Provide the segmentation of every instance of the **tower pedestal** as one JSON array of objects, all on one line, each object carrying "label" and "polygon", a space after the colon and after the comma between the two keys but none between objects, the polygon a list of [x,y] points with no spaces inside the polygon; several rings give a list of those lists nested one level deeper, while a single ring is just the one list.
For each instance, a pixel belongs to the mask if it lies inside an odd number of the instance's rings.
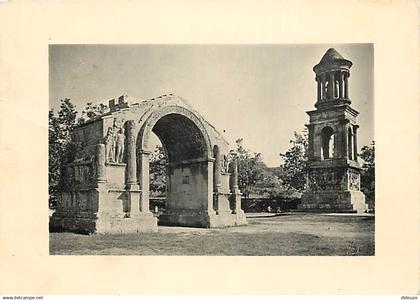
[{"label": "tower pedestal", "polygon": [[368,207],[365,201],[365,196],[362,192],[358,191],[346,191],[338,192],[334,191],[312,192],[308,191],[303,194],[302,199],[302,203],[298,205],[298,211],[309,212],[329,212],[352,213],[363,213],[367,211]]},{"label": "tower pedestal", "polygon": [[[298,207],[298,211],[317,212],[333,212],[362,213],[368,211],[368,206],[365,202],[365,196],[360,190],[360,169],[355,162],[350,162],[344,166],[326,167],[314,167],[314,165],[319,166],[323,163],[316,163],[309,167],[307,174],[307,188],[302,197],[302,202]],[[330,161],[337,165],[341,161]]]}]

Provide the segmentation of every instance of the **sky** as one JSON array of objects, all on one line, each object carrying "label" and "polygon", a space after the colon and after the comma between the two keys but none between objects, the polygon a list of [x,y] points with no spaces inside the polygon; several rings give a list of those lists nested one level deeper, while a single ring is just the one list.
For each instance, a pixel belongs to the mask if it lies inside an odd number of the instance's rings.
[{"label": "sky", "polygon": [[360,112],[357,120],[360,127],[358,131],[358,146],[369,145],[374,139],[374,104],[374,50],[372,44],[280,44],[276,45],[49,45],[49,80],[50,108],[58,111],[61,99],[70,98],[80,111],[85,107],[87,102],[108,104],[109,100],[124,94],[136,98],[140,101],[171,93],[186,99],[191,105],[227,139],[231,148],[235,148],[235,140],[243,137],[243,146],[253,152],[262,153],[264,162],[270,167],[279,166],[282,162],[279,154],[288,150],[295,131],[301,132],[310,119],[305,111],[313,110],[316,101],[317,91],[313,66],[317,64],[328,49],[333,47],[345,58],[353,62],[349,84],[349,94],[352,102],[351,106]]}]

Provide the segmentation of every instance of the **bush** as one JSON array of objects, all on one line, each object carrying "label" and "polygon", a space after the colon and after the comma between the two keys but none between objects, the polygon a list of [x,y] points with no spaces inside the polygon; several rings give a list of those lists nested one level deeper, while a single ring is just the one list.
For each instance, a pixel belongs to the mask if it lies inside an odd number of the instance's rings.
[{"label": "bush", "polygon": [[272,213],[279,212],[285,212],[297,209],[297,205],[301,202],[301,198],[290,198],[268,199],[260,199],[256,198],[248,199],[242,198],[241,203],[242,208],[246,213],[267,212],[270,205]]}]

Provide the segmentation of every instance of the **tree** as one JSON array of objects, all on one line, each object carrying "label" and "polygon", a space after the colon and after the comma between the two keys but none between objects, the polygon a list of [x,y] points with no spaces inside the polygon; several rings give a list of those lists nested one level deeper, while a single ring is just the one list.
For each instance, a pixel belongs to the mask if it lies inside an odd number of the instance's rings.
[{"label": "tree", "polygon": [[53,110],[50,110],[49,113],[49,206],[54,205],[57,199],[58,193],[58,187],[60,180],[60,168],[62,152],[60,140],[60,128],[58,118],[54,114]]},{"label": "tree", "polygon": [[278,198],[282,196],[284,191],[283,185],[283,181],[280,178],[280,177],[274,174],[267,168],[264,172],[262,178],[256,182],[255,187],[257,194],[262,195],[267,195],[272,199]]},{"label": "tree", "polygon": [[305,185],[305,175],[307,164],[308,140],[307,130],[305,129],[300,133],[294,132],[294,140],[290,140],[292,147],[285,153],[280,155],[284,161],[283,167],[283,171],[282,180],[288,190],[293,191],[303,192]]},{"label": "tree", "polygon": [[53,110],[49,110],[49,205],[54,205],[59,193],[59,189],[61,172],[61,166],[66,162],[68,147],[71,141],[71,131],[76,124],[76,120],[77,112],[74,105],[72,104],[70,99],[67,98],[61,101],[60,109],[57,116],[55,115]]},{"label": "tree", "polygon": [[361,189],[365,194],[367,196],[368,200],[371,204],[370,206],[373,208],[375,199],[375,143],[373,140],[370,146],[363,146],[360,153],[358,155],[363,161],[361,176]]},{"label": "tree", "polygon": [[252,153],[248,150],[245,149],[242,145],[243,139],[241,138],[236,141],[237,148],[235,150],[231,150],[230,153],[231,158],[236,158],[238,163],[238,184],[240,189],[245,197],[248,198],[250,193],[256,191],[256,184],[264,178],[264,171],[268,168],[262,160],[262,155],[259,153]]},{"label": "tree", "polygon": [[93,103],[89,102],[88,102],[85,109],[82,111],[82,115],[78,120],[79,125],[95,119],[102,115],[108,111],[108,106],[104,104],[94,105]]},{"label": "tree", "polygon": [[166,156],[164,150],[162,146],[156,146],[156,147],[150,158],[150,189],[151,193],[158,196],[164,196],[166,193],[166,176],[167,171],[166,167],[167,161]]}]

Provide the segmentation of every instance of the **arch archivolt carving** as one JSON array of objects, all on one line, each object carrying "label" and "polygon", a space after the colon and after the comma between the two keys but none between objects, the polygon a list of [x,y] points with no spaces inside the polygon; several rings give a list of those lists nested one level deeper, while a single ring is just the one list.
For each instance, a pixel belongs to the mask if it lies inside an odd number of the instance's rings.
[{"label": "arch archivolt carving", "polygon": [[156,123],[162,118],[168,115],[172,114],[176,114],[181,115],[185,117],[192,122],[198,129],[202,135],[205,143],[205,154],[208,158],[212,154],[210,137],[203,123],[195,113],[188,109],[184,107],[176,105],[168,105],[160,108],[150,113],[150,114],[143,124],[139,130],[138,134],[138,138],[137,144],[141,151],[150,151],[149,146],[150,135]]}]

